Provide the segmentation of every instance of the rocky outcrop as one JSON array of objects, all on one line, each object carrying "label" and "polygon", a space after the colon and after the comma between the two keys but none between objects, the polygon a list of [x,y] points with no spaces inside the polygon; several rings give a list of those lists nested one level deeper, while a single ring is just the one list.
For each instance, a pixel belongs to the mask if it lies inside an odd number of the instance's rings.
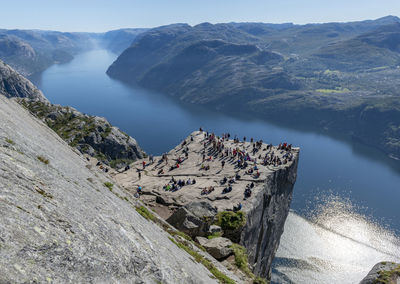
[{"label": "rocky outcrop", "polygon": [[30,81],[25,78],[12,68],[0,60],[0,94],[1,94],[9,98],[11,97],[26,98],[31,100],[43,102],[47,102],[47,100],[39,89],[36,88]]},{"label": "rocky outcrop", "polygon": [[378,283],[395,284],[400,283],[400,264],[391,262],[379,262],[381,263],[376,264],[368,274],[360,283],[361,284],[371,284]]},{"label": "rocky outcrop", "polygon": [[217,214],[217,210],[210,205],[209,203],[205,202],[192,202],[182,207],[178,208],[167,220],[168,224],[169,223],[179,230],[193,237],[199,236],[203,236],[207,234],[212,223],[215,215]]},{"label": "rocky outcrop", "polygon": [[209,271],[171,241],[168,234],[153,223],[140,216],[135,209],[135,200],[117,185],[112,185],[111,181],[103,172],[89,169],[86,159],[70,147],[57,135],[43,123],[14,101],[0,95],[0,273],[0,283],[44,283],[48,282],[61,283],[217,283]]},{"label": "rocky outcrop", "polygon": [[71,107],[65,107],[44,102],[25,100],[20,100],[20,103],[28,109],[34,115],[42,120],[59,135],[72,146],[77,148],[81,152],[90,155],[115,168],[121,168],[138,159],[143,158],[145,154],[134,139],[116,127],[111,125],[105,118],[87,115],[82,113]]},{"label": "rocky outcrop", "polygon": [[224,259],[230,255],[233,254],[233,250],[231,247],[233,243],[229,239],[222,237],[218,237],[210,239],[209,239],[202,237],[196,237],[196,241],[207,250],[208,253],[218,260],[220,260]]},{"label": "rocky outcrop", "polygon": [[[299,154],[299,148],[286,149],[262,143],[245,142],[219,138],[201,131],[195,131],[183,142],[166,154],[167,160],[156,156],[153,163],[143,160],[147,163],[140,179],[138,179],[137,169],[143,169],[142,159],[133,163],[130,170],[117,174],[114,178],[129,191],[136,192],[137,187],[141,185],[141,200],[165,218],[171,225],[193,237],[224,237],[245,247],[242,251],[247,251],[251,270],[257,275],[267,278],[270,276],[271,263],[279,244],[291,203],[293,187],[296,179]],[[238,158],[231,154],[227,155],[225,150],[239,149],[247,158],[247,165],[238,164]],[[262,159],[274,156],[283,164],[263,163]],[[217,145],[224,147],[222,151],[218,150]],[[256,169],[254,163],[257,158]],[[207,207],[211,210],[203,210]]]}]

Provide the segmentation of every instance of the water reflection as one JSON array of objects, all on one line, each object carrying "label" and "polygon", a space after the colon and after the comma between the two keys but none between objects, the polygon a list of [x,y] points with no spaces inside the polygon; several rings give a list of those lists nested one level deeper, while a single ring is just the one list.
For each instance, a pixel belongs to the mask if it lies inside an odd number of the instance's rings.
[{"label": "water reflection", "polygon": [[291,211],[289,215],[274,264],[273,273],[273,282],[278,283],[359,283],[376,263],[383,261],[400,261],[400,238],[387,228],[383,228],[376,222],[355,212],[360,210],[348,200],[335,196],[321,197],[321,203],[310,214],[308,220]]}]

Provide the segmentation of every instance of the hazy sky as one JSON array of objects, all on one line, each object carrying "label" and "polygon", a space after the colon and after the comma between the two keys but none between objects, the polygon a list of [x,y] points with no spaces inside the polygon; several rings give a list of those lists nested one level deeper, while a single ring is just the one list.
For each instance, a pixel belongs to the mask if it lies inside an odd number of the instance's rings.
[{"label": "hazy sky", "polygon": [[313,22],[349,21],[369,19],[373,19],[388,15],[400,15],[400,0],[201,0],[197,1],[189,0],[55,0],[0,0],[1,8],[0,28],[41,29],[68,31],[93,31],[97,32],[126,27],[153,27],[173,23],[182,22],[193,24],[204,22],[218,23],[223,22],[270,22],[274,23],[291,22],[301,24]]}]

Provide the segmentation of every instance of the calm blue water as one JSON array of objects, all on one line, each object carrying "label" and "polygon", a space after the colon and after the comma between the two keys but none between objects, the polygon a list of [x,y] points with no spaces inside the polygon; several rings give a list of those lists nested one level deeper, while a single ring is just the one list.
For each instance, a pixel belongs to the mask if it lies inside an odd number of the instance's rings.
[{"label": "calm blue water", "polygon": [[[34,81],[52,103],[72,106],[85,113],[106,117],[112,124],[117,126],[135,138],[147,153],[160,154],[172,148],[190,133],[201,126],[206,129],[218,133],[229,132],[234,135],[252,137],[276,144],[287,141],[301,147],[300,161],[297,181],[294,191],[292,208],[298,214],[311,220],[315,214],[322,214],[320,209],[336,200],[337,212],[344,210],[342,204],[351,204],[351,213],[362,217],[366,224],[376,224],[381,228],[387,228],[386,232],[400,233],[399,203],[400,199],[400,163],[385,157],[381,153],[358,144],[342,141],[323,135],[279,126],[263,121],[255,119],[236,118],[214,111],[179,103],[161,94],[156,94],[137,88],[132,88],[109,78],[105,73],[106,69],[115,60],[116,55],[104,50],[94,50],[78,56],[68,64],[52,66]],[[364,268],[369,270],[368,262]],[[294,276],[288,276],[292,281]]]}]

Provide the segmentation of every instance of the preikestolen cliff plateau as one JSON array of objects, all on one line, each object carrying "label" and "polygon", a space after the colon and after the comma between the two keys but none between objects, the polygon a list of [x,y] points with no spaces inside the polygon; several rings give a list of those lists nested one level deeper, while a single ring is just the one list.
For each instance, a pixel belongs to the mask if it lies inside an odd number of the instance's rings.
[{"label": "preikestolen cliff plateau", "polygon": [[0,29],[0,283],[185,283],[262,284],[400,283],[400,17],[400,3],[394,0],[311,1],[185,1],[175,0],[127,1],[74,1],[21,0],[2,4],[2,19]]}]

